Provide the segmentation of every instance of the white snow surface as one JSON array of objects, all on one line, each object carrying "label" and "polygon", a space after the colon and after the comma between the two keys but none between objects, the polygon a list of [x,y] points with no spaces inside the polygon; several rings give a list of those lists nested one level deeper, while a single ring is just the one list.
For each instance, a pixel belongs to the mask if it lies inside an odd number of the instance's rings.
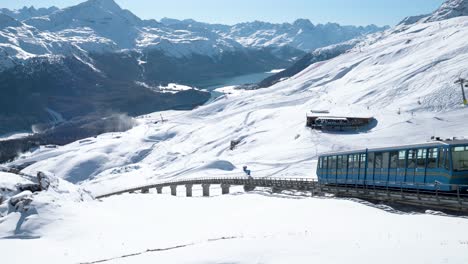
[{"label": "white snow surface", "polygon": [[[165,180],[204,177],[243,177],[242,167],[247,164],[254,177],[283,177],[314,178],[317,155],[324,152],[425,142],[432,136],[451,137],[468,137],[468,109],[462,105],[460,87],[453,82],[462,75],[468,56],[468,16],[439,21],[400,26],[382,33],[366,37],[359,46],[334,59],[314,64],[295,76],[266,89],[229,94],[192,111],[169,111],[142,116],[132,130],[122,133],[110,133],[83,140],[55,149],[41,148],[13,163],[39,161],[23,171],[33,175],[38,171],[47,171],[96,195]],[[108,263],[308,263],[314,261],[321,263],[466,263],[468,259],[468,219],[440,215],[399,212],[386,207],[377,208],[355,200],[308,198],[295,195],[271,195],[266,190],[247,195],[233,189],[234,195],[206,198],[192,198],[129,194],[98,201],[80,201],[47,196],[35,207],[38,213],[26,216],[17,228],[21,215],[14,213],[0,219],[0,239],[0,244],[2,259],[9,263],[26,263],[32,260],[45,259],[50,263],[78,263],[110,259]],[[329,110],[331,115],[374,116],[379,122],[371,131],[356,134],[346,133],[325,133],[305,128],[305,116],[312,109]],[[235,150],[229,150],[231,140],[240,140]],[[29,254],[18,254],[19,250],[26,248]],[[150,250],[166,249],[157,253]],[[18,239],[22,235],[31,239]],[[118,256],[137,254],[124,258]]]}]

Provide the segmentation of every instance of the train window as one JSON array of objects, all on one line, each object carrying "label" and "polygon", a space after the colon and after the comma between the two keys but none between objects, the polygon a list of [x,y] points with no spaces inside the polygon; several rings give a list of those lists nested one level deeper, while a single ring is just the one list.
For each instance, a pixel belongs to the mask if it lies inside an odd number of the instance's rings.
[{"label": "train window", "polygon": [[322,168],[323,164],[322,166],[323,158],[321,157],[319,157],[318,164],[318,169],[322,169]]},{"label": "train window", "polygon": [[355,155],[348,155],[348,167],[349,169],[353,169],[354,167],[354,159]]},{"label": "train window", "polygon": [[418,149],[417,152],[417,168],[425,168],[426,164],[426,160],[427,150],[425,149]]},{"label": "train window", "polygon": [[439,149],[437,148],[431,148],[433,149],[429,149],[428,152],[427,167],[430,168],[437,168],[437,165],[439,153]]},{"label": "train window", "polygon": [[328,157],[323,157],[322,160],[322,167],[323,169],[327,169],[328,165],[327,163]]},{"label": "train window", "polygon": [[382,168],[382,166],[383,158],[382,153],[375,153],[375,168]]},{"label": "train window", "polygon": [[438,154],[439,158],[437,167],[439,168],[443,168],[444,166],[445,154],[445,150],[443,148],[439,148],[439,152]]},{"label": "train window", "polygon": [[407,167],[408,168],[416,168],[417,152],[416,150],[408,150]]},{"label": "train window", "polygon": [[337,168],[339,169],[343,169],[343,156],[337,156]]},{"label": "train window", "polygon": [[398,168],[398,157],[399,153],[397,152],[391,152],[390,155],[390,168],[394,169]]},{"label": "train window", "polygon": [[389,160],[390,154],[389,152],[385,152],[384,154],[383,152],[382,158],[383,156],[382,166],[384,169],[388,169],[389,167]]},{"label": "train window", "polygon": [[398,158],[398,168],[405,168],[406,166],[406,152],[408,151],[404,150],[401,150],[403,151],[399,151]]},{"label": "train window", "polygon": [[359,159],[360,155],[359,154],[355,154],[354,157],[354,168],[358,169],[359,167]]},{"label": "train window", "polygon": [[445,154],[446,158],[445,157],[445,162],[444,166],[446,170],[450,170],[450,164],[449,149],[445,148],[447,149],[444,149]]},{"label": "train window", "polygon": [[329,168],[333,169],[337,169],[337,156],[332,156],[329,160]]},{"label": "train window", "polygon": [[459,146],[461,147],[456,147],[452,148],[452,150],[453,170],[458,171],[468,170],[468,146]]},{"label": "train window", "polygon": [[363,169],[365,168],[366,164],[366,154],[361,154],[360,157],[360,168]]},{"label": "train window", "polygon": [[375,154],[376,153],[368,153],[367,168],[372,169],[374,168]]}]

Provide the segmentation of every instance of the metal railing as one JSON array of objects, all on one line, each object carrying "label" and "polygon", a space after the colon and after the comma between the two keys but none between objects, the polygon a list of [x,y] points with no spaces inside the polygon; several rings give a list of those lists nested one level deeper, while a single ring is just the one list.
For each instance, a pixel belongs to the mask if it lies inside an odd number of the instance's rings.
[{"label": "metal railing", "polygon": [[95,198],[99,199],[121,194],[166,187],[187,185],[215,185],[219,184],[258,187],[270,187],[278,190],[304,190],[312,192],[313,195],[322,195],[328,193],[340,197],[350,197],[376,200],[386,202],[387,201],[409,204],[413,205],[468,212],[468,185],[454,185],[438,183],[421,183],[391,182],[363,180],[338,180],[302,178],[257,178],[235,177],[233,178],[201,178],[193,179],[173,180],[147,185],[135,187],[98,196]]}]

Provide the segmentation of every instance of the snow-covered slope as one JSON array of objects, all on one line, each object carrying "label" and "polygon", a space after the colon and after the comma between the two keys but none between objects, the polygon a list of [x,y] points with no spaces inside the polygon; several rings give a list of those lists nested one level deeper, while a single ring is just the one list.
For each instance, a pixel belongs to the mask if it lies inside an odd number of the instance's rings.
[{"label": "snow-covered slope", "polygon": [[425,20],[425,21],[430,22],[443,20],[461,16],[468,16],[468,0],[447,0],[442,6],[426,19]]},{"label": "snow-covered slope", "polygon": [[[425,141],[434,135],[447,137],[456,136],[467,136],[466,109],[461,106],[461,94],[459,86],[452,83],[462,73],[468,57],[467,37],[468,29],[468,17],[460,17],[442,21],[397,27],[382,33],[369,36],[358,46],[336,58],[314,64],[295,76],[270,88],[256,91],[247,91],[234,95],[227,95],[212,103],[190,112],[165,112],[161,114],[169,121],[162,124],[153,124],[161,115],[141,117],[139,126],[128,132],[117,135],[108,134],[82,143],[78,142],[53,150],[38,150],[29,158],[41,161],[26,170],[32,173],[39,170],[48,170],[73,182],[83,184],[96,193],[111,191],[126,186],[136,185],[168,178],[214,176],[242,176],[242,165],[250,166],[255,177],[310,177],[314,175],[314,161],[319,153],[331,150],[349,149]],[[324,109],[338,115],[376,116],[379,124],[368,133],[354,134],[327,134],[309,130],[305,126],[305,114],[312,109]],[[235,150],[229,151],[230,140],[237,140],[241,142]]]}]

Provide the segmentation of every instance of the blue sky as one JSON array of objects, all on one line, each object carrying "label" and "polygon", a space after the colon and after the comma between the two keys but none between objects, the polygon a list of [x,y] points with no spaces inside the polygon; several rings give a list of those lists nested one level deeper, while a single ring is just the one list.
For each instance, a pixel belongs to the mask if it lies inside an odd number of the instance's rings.
[{"label": "blue sky", "polygon": [[[130,10],[140,17],[159,19],[166,17],[182,19],[189,18],[205,22],[230,24],[256,20],[275,22],[291,22],[298,18],[308,18],[314,23],[336,22],[341,24],[356,25],[376,24],[381,25],[394,25],[407,16],[428,13],[436,9],[445,0],[116,0],[122,7]],[[37,7],[52,6],[65,7],[79,3],[84,0],[2,0],[0,7],[15,8],[33,5]]]}]

